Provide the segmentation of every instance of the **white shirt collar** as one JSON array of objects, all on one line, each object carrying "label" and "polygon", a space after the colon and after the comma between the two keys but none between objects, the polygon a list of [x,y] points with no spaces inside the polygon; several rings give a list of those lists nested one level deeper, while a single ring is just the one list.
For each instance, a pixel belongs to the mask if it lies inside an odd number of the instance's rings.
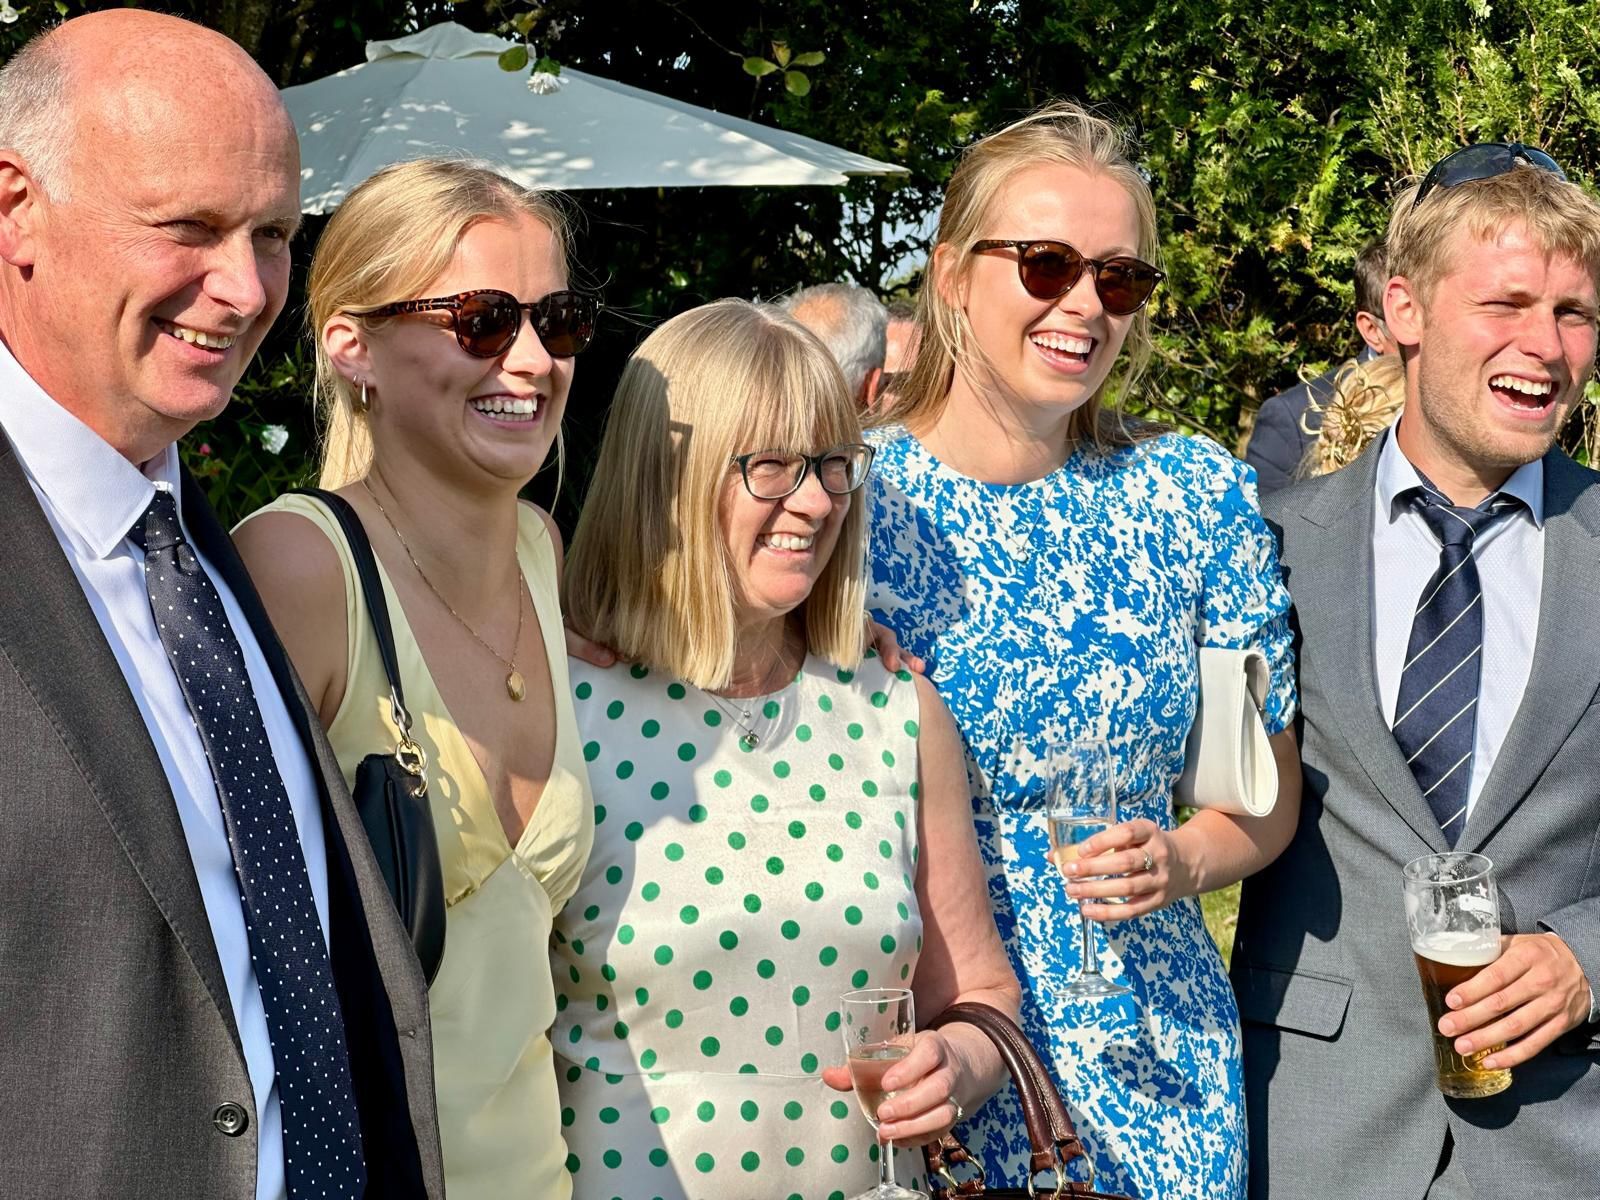
[{"label": "white shirt collar", "polygon": [[[1397,426],[1392,426],[1385,432],[1376,473],[1376,496],[1380,512],[1387,514],[1391,524],[1397,517],[1396,506],[1402,493],[1422,485],[1421,476],[1399,447],[1396,432]],[[1497,490],[1522,501],[1535,527],[1542,528],[1543,522],[1544,477],[1543,462],[1542,457],[1519,467]]]},{"label": "white shirt collar", "polygon": [[118,549],[133,525],[149,505],[158,486],[179,496],[179,457],[174,443],[139,468],[53,399],[34,381],[0,340],[0,423],[32,485],[47,499],[63,529],[94,557],[103,559]]}]

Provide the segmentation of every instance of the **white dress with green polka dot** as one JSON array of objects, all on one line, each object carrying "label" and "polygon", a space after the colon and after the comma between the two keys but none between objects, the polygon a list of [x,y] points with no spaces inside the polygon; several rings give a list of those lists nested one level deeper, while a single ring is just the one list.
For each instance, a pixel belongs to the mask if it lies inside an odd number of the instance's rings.
[{"label": "white dress with green polka dot", "polygon": [[[843,1199],[876,1181],[874,1136],[852,1097],[825,1086],[820,1069],[843,1061],[836,997],[855,987],[901,985],[913,977],[923,927],[914,889],[916,859],[917,695],[910,677],[890,675],[872,658],[853,677],[812,656],[789,687],[766,698],[718,702],[706,693],[641,667],[601,670],[572,662],[577,714],[595,797],[595,845],[578,891],[556,920],[553,949],[558,1013],[553,1031],[575,1200]],[[920,1174],[920,1156],[897,1154],[903,1181]]]}]

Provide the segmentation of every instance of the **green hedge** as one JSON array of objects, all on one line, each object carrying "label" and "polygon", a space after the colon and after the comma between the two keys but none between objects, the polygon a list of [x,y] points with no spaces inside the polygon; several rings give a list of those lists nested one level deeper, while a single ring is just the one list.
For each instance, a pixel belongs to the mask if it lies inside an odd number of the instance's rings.
[{"label": "green hedge", "polygon": [[[1096,4],[1002,0],[888,0],[868,5],[819,0],[776,0],[757,6],[672,5],[663,0],[472,4],[241,6],[230,1],[186,10],[237,35],[281,83],[300,82],[361,60],[361,42],[448,17],[486,30],[517,19],[544,54],[612,78],[822,138],[910,168],[907,182],[859,181],[843,189],[581,192],[580,280],[603,289],[608,310],[598,343],[582,358],[566,423],[572,464],[558,514],[569,523],[620,363],[649,327],[681,309],[721,295],[769,296],[821,279],[853,279],[888,295],[915,290],[926,222],[960,145],[1055,95],[1072,95],[1106,107],[1138,129],[1160,209],[1167,282],[1158,294],[1159,362],[1147,387],[1127,402],[1241,449],[1257,405],[1270,394],[1349,355],[1357,345],[1349,315],[1353,254],[1383,224],[1392,184],[1468,140],[1514,139],[1546,147],[1586,184],[1600,162],[1600,0],[1511,0],[1498,4],[1432,0],[1114,0]],[[240,515],[308,472],[312,449],[306,356],[292,311],[263,351],[228,414],[189,438],[187,457],[206,476],[225,515]],[[22,19],[0,27],[0,57],[41,21],[82,8],[64,3],[15,6]],[[779,70],[755,78],[744,59],[806,56],[802,96]],[[283,425],[290,439],[278,455],[261,445],[262,426]],[[1595,428],[1588,407],[1568,432],[1575,443]],[[319,226],[314,221],[298,248],[303,267]]]}]

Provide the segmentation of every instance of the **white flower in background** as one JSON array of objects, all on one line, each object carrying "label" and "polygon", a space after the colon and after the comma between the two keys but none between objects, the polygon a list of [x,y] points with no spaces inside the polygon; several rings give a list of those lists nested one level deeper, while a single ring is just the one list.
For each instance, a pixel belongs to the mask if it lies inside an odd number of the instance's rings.
[{"label": "white flower in background", "polygon": [[558,91],[563,85],[564,81],[558,75],[542,71],[535,71],[530,76],[527,83],[528,90],[535,95],[547,95]]},{"label": "white flower in background", "polygon": [[265,426],[261,432],[261,444],[270,454],[279,455],[289,441],[289,433],[285,426],[275,424]]},{"label": "white flower in background", "polygon": [[566,27],[566,23],[560,20],[556,20],[551,22],[546,26],[545,33],[548,38],[553,41],[559,39]]},{"label": "white flower in background", "polygon": [[0,0],[0,24],[11,24],[18,21],[20,14],[18,10],[11,6],[8,0]]}]

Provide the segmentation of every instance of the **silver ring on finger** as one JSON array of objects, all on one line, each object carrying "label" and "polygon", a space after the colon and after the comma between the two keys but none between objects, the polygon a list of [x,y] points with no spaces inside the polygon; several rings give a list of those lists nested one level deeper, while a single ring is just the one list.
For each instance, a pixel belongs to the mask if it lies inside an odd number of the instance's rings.
[{"label": "silver ring on finger", "polygon": [[1142,849],[1143,859],[1141,871],[1148,873],[1153,871],[1154,863],[1153,858],[1147,848]]},{"label": "silver ring on finger", "polygon": [[965,1118],[965,1112],[963,1106],[953,1095],[949,1097],[948,1102],[954,1113],[951,1123],[952,1126],[960,1123]]}]

